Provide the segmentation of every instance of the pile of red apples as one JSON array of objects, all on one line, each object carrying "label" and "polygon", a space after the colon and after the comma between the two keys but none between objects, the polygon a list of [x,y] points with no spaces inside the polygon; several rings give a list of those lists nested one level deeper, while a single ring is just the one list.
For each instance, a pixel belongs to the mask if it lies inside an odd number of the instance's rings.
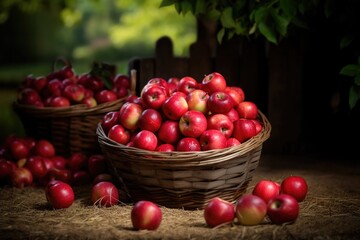
[{"label": "pile of red apples", "polygon": [[228,86],[225,78],[220,73],[214,72],[207,75],[199,82],[188,76],[181,78],[170,78],[166,80],[162,78],[151,78],[142,89],[139,95],[129,95],[119,111],[108,112],[102,119],[101,124],[104,131],[110,139],[120,144],[145,150],[166,152],[171,151],[203,151],[237,146],[256,135],[262,130],[262,124],[258,118],[258,107],[253,101],[245,101],[245,94],[242,88],[235,86]]},{"label": "pile of red apples", "polygon": [[96,74],[91,71],[87,73],[77,74],[74,69],[69,63],[67,65],[58,70],[52,72],[45,76],[40,76],[28,75],[22,82],[19,88],[18,99],[18,103],[28,105],[39,107],[68,107],[77,104],[84,104],[89,107],[94,107],[100,104],[113,101],[124,98],[130,93],[130,80],[128,75],[120,73],[112,75],[108,75],[106,79]]},{"label": "pile of red apples", "polygon": [[49,140],[43,139],[36,140],[30,137],[22,137],[10,135],[5,140],[1,147],[0,154],[0,185],[7,185],[18,188],[33,187],[44,187],[46,197],[52,208],[56,209],[61,208],[67,208],[72,205],[75,197],[73,188],[76,186],[91,185],[92,189],[90,196],[92,203],[101,206],[108,207],[119,203],[119,191],[115,185],[113,176],[108,172],[108,162],[102,154],[97,154],[87,155],[81,152],[72,153],[68,156],[57,155],[55,147]]}]

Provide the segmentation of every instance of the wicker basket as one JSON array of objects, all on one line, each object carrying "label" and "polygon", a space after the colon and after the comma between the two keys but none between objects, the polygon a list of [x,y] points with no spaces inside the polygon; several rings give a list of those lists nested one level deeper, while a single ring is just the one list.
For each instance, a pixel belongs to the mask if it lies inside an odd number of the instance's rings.
[{"label": "wicker basket", "polygon": [[[66,155],[76,152],[83,152],[87,154],[92,154],[101,153],[97,137],[96,130],[98,124],[105,114],[111,111],[118,111],[121,107],[125,99],[124,98],[111,102],[99,104],[95,107],[90,108],[83,104],[72,105],[72,106],[63,108],[57,107],[44,107],[42,108],[21,104],[14,102],[13,107],[14,110],[20,118],[26,134],[37,139],[48,139],[54,144],[57,154]],[[135,70],[131,70],[131,93],[134,93],[136,85],[136,74]]]},{"label": "wicker basket", "polygon": [[144,200],[148,200],[153,201],[160,205],[172,208],[197,209],[202,209],[209,200],[216,196],[232,202],[236,201],[246,190],[249,183],[252,179],[254,171],[258,165],[261,154],[263,142],[270,137],[271,126],[264,114],[259,111],[259,118],[263,125],[263,129],[261,133],[238,146],[219,150],[214,150],[194,152],[156,152],[143,150],[119,144],[107,138],[100,124],[98,124],[97,131],[99,143],[103,153],[111,163],[113,169],[124,189],[129,195],[133,201]]}]

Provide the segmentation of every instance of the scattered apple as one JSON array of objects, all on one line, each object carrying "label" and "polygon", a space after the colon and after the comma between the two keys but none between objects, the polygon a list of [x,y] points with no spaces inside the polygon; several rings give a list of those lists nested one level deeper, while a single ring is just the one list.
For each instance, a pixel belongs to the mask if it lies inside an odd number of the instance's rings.
[{"label": "scattered apple", "polygon": [[290,195],[285,194],[281,194],[277,196],[276,196],[269,201],[267,207],[267,214],[272,223],[277,224],[281,224],[290,222],[294,222],[297,218],[299,214],[299,204],[297,200],[293,197]]},{"label": "scattered apple", "polygon": [[228,224],[233,222],[235,217],[235,210],[234,212],[235,206],[231,202],[227,201],[224,200],[218,197],[214,197],[207,203],[204,209],[204,218],[208,226],[213,227],[220,226],[218,225]]},{"label": "scattered apple", "polygon": [[260,224],[264,219],[267,213],[267,205],[265,201],[261,198],[255,195],[251,194],[246,194],[242,196],[239,199],[236,204],[235,211],[236,217],[241,225],[246,225],[248,226]]},{"label": "scattered apple", "polygon": [[280,190],[282,194],[287,194],[293,196],[298,202],[302,202],[305,198],[307,194],[308,190],[308,186],[306,181],[303,177],[299,176],[289,176],[284,179],[281,184],[281,190]]},{"label": "scattered apple", "polygon": [[154,203],[150,201],[145,201],[144,199],[143,201],[139,201],[135,203],[131,211],[131,219],[134,229],[139,230],[156,230],[160,226],[162,219],[162,212],[160,208]]}]

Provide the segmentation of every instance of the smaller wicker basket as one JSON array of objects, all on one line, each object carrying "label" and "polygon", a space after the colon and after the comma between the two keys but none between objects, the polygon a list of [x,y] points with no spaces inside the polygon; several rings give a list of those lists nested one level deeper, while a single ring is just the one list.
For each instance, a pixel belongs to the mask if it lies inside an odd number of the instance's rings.
[{"label": "smaller wicker basket", "polygon": [[[72,105],[72,106],[63,108],[57,107],[44,107],[42,108],[21,104],[14,102],[12,107],[19,117],[26,134],[37,139],[48,139],[54,144],[57,154],[66,155],[76,152],[82,152],[88,154],[92,154],[101,153],[97,137],[96,130],[98,124],[102,119],[105,114],[111,111],[118,111],[124,103],[125,97],[112,102],[104,103],[98,105],[94,107],[90,108],[83,104]],[[131,87],[130,92],[134,94],[136,86],[136,70],[131,70]]]},{"label": "smaller wicker basket", "polygon": [[133,201],[144,200],[149,200],[170,208],[201,209],[206,205],[211,198],[218,197],[233,202],[237,200],[240,196],[244,194],[253,175],[254,171],[258,165],[261,154],[263,142],[269,138],[271,130],[271,126],[264,114],[259,111],[259,118],[263,125],[263,130],[256,136],[238,146],[219,150],[214,150],[194,152],[156,152],[143,150],[119,144],[109,139],[104,132],[100,124],[98,124],[97,131],[99,143],[103,153],[107,158],[111,164],[115,174],[124,189]]}]

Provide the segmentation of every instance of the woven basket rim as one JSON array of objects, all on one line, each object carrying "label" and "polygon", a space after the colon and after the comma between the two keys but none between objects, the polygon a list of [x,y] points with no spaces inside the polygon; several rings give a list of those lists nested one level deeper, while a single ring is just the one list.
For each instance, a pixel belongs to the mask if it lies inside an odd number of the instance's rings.
[{"label": "woven basket rim", "polygon": [[178,151],[166,152],[149,151],[120,144],[108,138],[99,122],[98,124],[96,132],[98,136],[99,145],[103,148],[103,151],[114,151],[126,161],[126,156],[131,157],[131,161],[137,162],[140,164],[153,165],[151,164],[160,165],[168,165],[172,167],[185,164],[187,166],[200,166],[223,162],[235,157],[245,155],[254,149],[261,146],[270,136],[271,129],[271,125],[265,115],[259,110],[258,118],[264,126],[261,132],[255,136],[241,144],[237,146],[221,149],[209,150],[205,151],[183,152]]}]

